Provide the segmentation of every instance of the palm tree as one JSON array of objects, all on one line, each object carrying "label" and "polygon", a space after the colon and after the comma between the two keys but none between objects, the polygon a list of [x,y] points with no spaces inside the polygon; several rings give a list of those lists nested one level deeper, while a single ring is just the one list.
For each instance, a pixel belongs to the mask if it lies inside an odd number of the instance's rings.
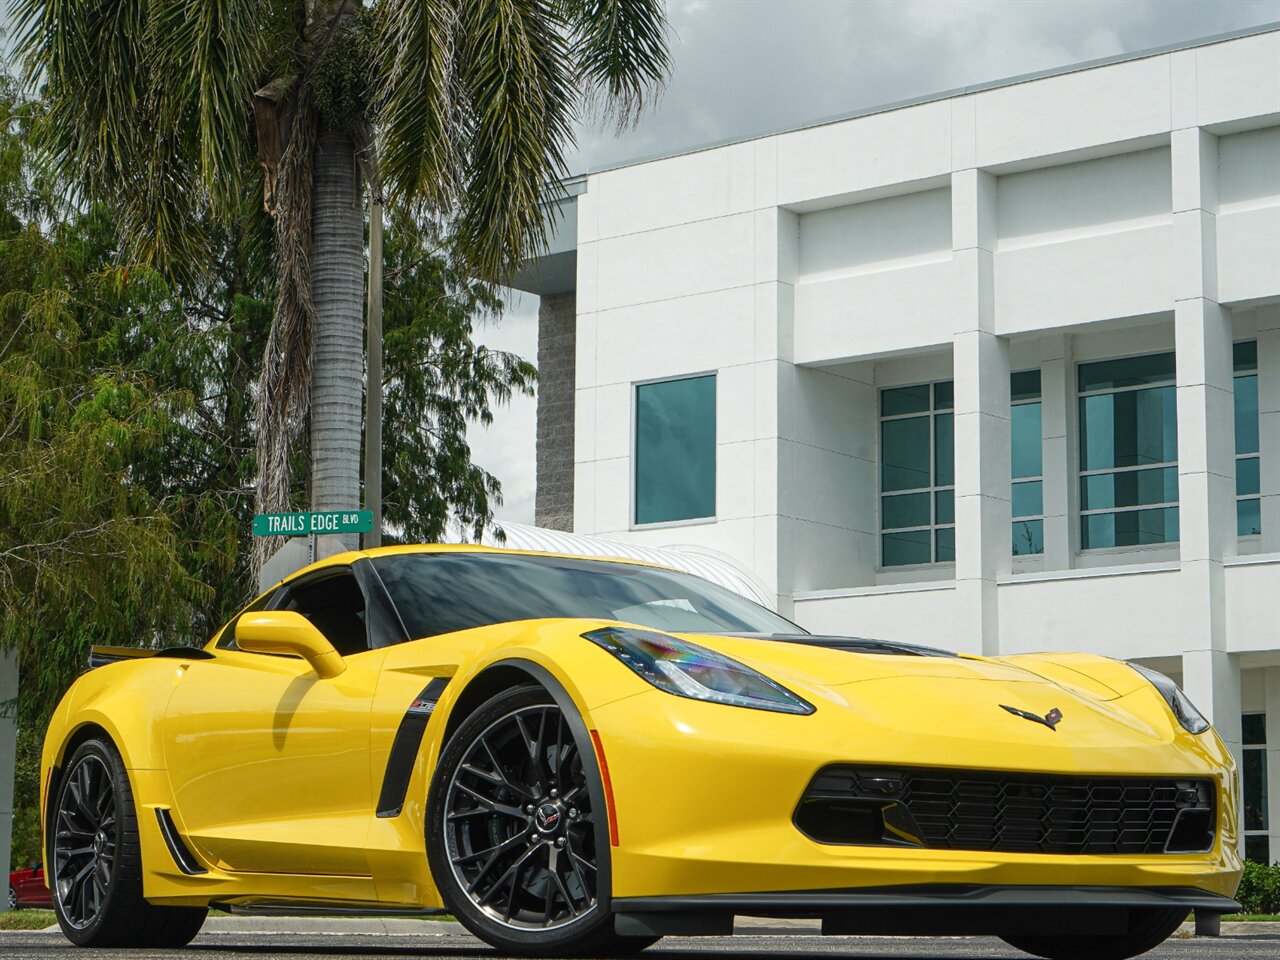
[{"label": "palm tree", "polygon": [[210,242],[200,225],[251,219],[257,196],[274,219],[277,302],[257,392],[258,442],[257,510],[288,510],[294,448],[308,432],[311,509],[359,507],[364,261],[363,183],[436,225],[468,273],[494,283],[507,276],[544,238],[544,201],[562,175],[574,119],[585,106],[600,107],[622,125],[634,118],[669,70],[663,0],[375,0],[367,6],[359,0],[12,0],[19,48],[30,82],[43,84],[49,112],[42,140],[56,170],[90,197],[113,205],[130,256],[178,276],[199,272]]}]

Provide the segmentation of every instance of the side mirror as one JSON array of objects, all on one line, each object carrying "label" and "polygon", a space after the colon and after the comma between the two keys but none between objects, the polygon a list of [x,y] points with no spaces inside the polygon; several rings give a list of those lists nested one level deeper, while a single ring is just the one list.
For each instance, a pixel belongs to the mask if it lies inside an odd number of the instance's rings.
[{"label": "side mirror", "polygon": [[340,654],[316,627],[299,613],[291,611],[276,610],[243,614],[236,623],[235,633],[236,644],[242,650],[256,653],[293,655],[306,659],[320,679],[330,679],[343,673],[347,667]]}]

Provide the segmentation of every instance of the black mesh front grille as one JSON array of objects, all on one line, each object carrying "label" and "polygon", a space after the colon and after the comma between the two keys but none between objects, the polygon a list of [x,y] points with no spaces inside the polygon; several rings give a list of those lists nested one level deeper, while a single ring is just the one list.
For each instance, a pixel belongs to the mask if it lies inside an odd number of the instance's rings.
[{"label": "black mesh front grille", "polygon": [[1216,821],[1214,783],[1209,779],[1182,778],[1065,776],[926,768],[867,768],[841,765],[826,768],[813,780],[796,812],[795,824],[817,842],[892,844],[956,850],[1066,854],[1145,854],[1201,852],[1212,848]]}]

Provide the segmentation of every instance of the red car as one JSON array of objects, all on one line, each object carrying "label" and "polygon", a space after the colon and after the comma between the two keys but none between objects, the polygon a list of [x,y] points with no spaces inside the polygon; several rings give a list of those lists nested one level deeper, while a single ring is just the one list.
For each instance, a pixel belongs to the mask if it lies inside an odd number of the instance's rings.
[{"label": "red car", "polygon": [[45,885],[42,864],[33,862],[27,868],[9,873],[9,909],[32,907],[52,908],[51,892]]}]

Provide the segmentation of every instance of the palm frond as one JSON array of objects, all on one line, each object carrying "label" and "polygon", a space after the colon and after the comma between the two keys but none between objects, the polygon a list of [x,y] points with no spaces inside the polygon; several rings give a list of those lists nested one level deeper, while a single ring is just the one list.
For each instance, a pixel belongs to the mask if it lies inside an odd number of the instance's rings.
[{"label": "palm frond", "polygon": [[663,0],[560,0],[560,13],[570,30],[570,45],[576,60],[578,83],[587,102],[605,115],[614,118],[619,128],[631,126],[643,111],[650,97],[667,79],[671,67]]},{"label": "palm frond", "polygon": [[435,212],[449,207],[461,178],[458,145],[459,130],[454,48],[458,26],[458,13],[452,1],[384,3],[375,10],[374,109],[380,120],[377,151],[381,173],[404,197],[413,197]]},{"label": "palm frond", "polygon": [[150,93],[157,98],[158,109],[152,112],[160,136],[190,136],[192,156],[197,160],[200,182],[213,204],[221,209],[233,208],[243,195],[244,171],[252,169],[247,116],[253,93],[259,84],[266,56],[263,44],[266,17],[262,0],[203,0],[194,4],[186,0],[150,0],[145,46],[148,52],[148,71],[157,87]]},{"label": "palm frond", "polygon": [[41,130],[43,151],[57,162],[58,171],[67,182],[78,184],[85,193],[111,194],[136,167],[141,149],[138,112],[148,90],[148,78],[140,66],[144,58],[143,38],[148,10],[146,0],[17,0],[13,7],[17,53],[24,63],[24,74],[29,86],[43,86],[48,110]]},{"label": "palm frond", "polygon": [[572,122],[576,100],[561,23],[548,6],[535,0],[481,0],[467,4],[459,22],[460,41],[456,48],[456,65],[463,102],[464,183],[455,224],[455,242],[465,261],[485,280],[505,279],[546,237],[544,201],[548,191],[565,175],[564,148],[573,142]]}]

